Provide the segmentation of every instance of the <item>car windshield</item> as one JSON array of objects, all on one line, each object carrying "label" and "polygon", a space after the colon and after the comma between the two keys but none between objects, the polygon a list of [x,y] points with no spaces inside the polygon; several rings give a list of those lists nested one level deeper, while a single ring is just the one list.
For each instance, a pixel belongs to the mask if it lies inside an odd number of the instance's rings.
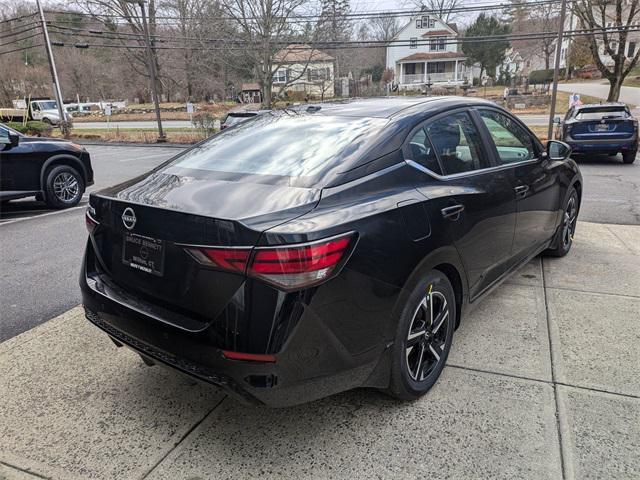
[{"label": "car windshield", "polygon": [[285,176],[292,177],[312,176],[320,173],[328,166],[344,161],[360,152],[361,147],[371,141],[388,121],[387,119],[350,117],[324,116],[287,111],[260,115],[231,129],[223,131],[197,147],[187,152],[169,164],[168,168],[174,167],[230,173]]},{"label": "car windshield", "polygon": [[41,110],[53,110],[57,109],[57,103],[54,101],[41,101],[43,102],[38,102],[38,104]]},{"label": "car windshield", "polygon": [[628,116],[626,111],[624,107],[596,107],[598,108],[581,109],[577,114],[575,119],[582,120],[600,120],[605,117],[616,118],[625,118]]},{"label": "car windshield", "polygon": [[225,120],[224,124],[229,125],[234,125],[242,122],[257,115],[258,114],[229,114]]}]

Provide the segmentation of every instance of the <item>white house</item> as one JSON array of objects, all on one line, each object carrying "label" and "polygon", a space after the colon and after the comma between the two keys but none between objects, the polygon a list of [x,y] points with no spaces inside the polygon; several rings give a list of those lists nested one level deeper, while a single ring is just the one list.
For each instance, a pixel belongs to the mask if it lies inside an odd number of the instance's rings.
[{"label": "white house", "polygon": [[443,83],[462,83],[468,72],[465,66],[466,57],[460,50],[460,45],[454,42],[458,37],[458,31],[455,24],[449,24],[432,14],[419,14],[411,19],[408,24],[404,26],[386,47],[386,67],[393,70],[395,74],[394,81],[402,89],[422,89],[428,81],[434,84]]},{"label": "white house", "polygon": [[306,45],[291,45],[279,51],[274,56],[275,71],[273,77],[273,91],[276,95],[280,90],[292,92],[302,92],[311,96],[321,98],[330,98],[334,96],[334,59],[331,55]]},{"label": "white house", "polygon": [[524,71],[525,63],[520,53],[512,48],[508,48],[505,52],[505,56],[501,64],[498,68],[498,75],[509,75],[512,77],[516,75],[520,75]]}]

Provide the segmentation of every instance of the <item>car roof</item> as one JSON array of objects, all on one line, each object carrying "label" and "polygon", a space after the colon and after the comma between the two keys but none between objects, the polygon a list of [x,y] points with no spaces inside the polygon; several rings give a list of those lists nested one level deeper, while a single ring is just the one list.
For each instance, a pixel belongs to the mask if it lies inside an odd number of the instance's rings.
[{"label": "car roof", "polygon": [[471,97],[441,96],[426,97],[422,96],[392,96],[390,97],[358,98],[335,102],[317,103],[299,106],[293,109],[319,113],[326,115],[331,115],[361,117],[372,117],[389,118],[401,115],[407,115],[413,113],[424,112],[426,109],[436,111],[442,108],[451,108],[459,104],[459,106],[484,105],[496,105],[492,102]]}]

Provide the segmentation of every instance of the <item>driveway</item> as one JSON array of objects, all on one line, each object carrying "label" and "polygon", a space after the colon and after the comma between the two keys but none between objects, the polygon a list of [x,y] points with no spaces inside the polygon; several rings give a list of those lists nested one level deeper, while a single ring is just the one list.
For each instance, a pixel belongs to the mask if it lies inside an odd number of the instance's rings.
[{"label": "driveway", "polygon": [[462,324],[455,335],[450,359],[435,387],[418,402],[398,402],[374,390],[355,390],[294,408],[271,409],[241,405],[213,387],[195,383],[160,367],[146,367],[133,352],[115,347],[104,334],[85,320],[80,306],[0,345],[0,478],[205,480],[222,478],[263,479],[345,478],[576,479],[640,479],[640,309],[640,226],[609,225],[580,222],[571,254],[561,259],[537,258],[494,291]]},{"label": "driveway", "polygon": [[[574,83],[558,84],[558,89],[565,92],[574,93],[578,93],[583,95],[587,95],[603,99],[607,98],[609,90],[609,83],[603,84],[600,82],[586,82],[584,83]],[[621,90],[619,101],[629,104],[631,106],[640,106],[640,87],[633,87],[623,86]]]}]

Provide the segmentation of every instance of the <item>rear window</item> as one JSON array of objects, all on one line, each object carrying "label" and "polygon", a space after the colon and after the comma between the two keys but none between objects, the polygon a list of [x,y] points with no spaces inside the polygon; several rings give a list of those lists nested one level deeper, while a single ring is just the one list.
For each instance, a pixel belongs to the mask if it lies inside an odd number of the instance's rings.
[{"label": "rear window", "polygon": [[326,116],[287,111],[261,115],[249,122],[243,123],[232,129],[223,131],[197,147],[174,160],[168,167],[175,167],[219,172],[297,177],[316,175],[336,163],[346,161],[352,156],[360,153],[360,148],[372,140],[388,120],[379,118],[365,118]]},{"label": "rear window", "polygon": [[606,117],[611,118],[627,118],[628,116],[625,107],[598,107],[600,108],[581,109],[576,115],[576,119],[581,120],[600,120]]}]

